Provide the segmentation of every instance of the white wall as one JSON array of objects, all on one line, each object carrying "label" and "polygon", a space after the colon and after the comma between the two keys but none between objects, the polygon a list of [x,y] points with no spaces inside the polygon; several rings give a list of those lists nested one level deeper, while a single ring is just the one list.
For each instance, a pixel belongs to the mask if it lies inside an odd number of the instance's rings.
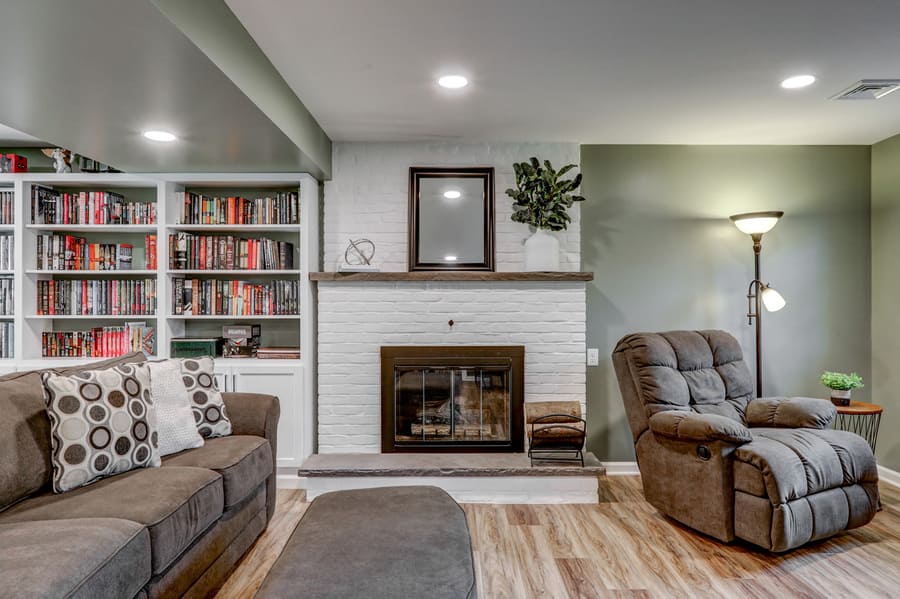
[{"label": "white wall", "polygon": [[318,453],[380,452],[380,347],[384,345],[525,345],[525,401],[575,400],[585,404],[585,283],[578,282],[458,282],[346,283],[320,282],[318,296]]},{"label": "white wall", "polygon": [[[518,144],[461,144],[442,142],[415,142],[411,143],[335,143],[333,151],[333,179],[325,184],[324,267],[328,271],[336,270],[342,259],[350,238],[367,237],[376,244],[376,253],[373,262],[384,271],[406,271],[408,266],[407,233],[409,166],[491,166],[495,167],[496,271],[522,271],[524,241],[530,234],[528,227],[511,221],[512,203],[504,190],[515,185],[512,163],[526,160],[532,156],[550,160],[556,168],[569,163],[580,164],[580,147],[576,144],[542,143]],[[580,270],[580,241],[579,208],[577,203],[570,212],[573,222],[566,232],[558,233],[561,251],[560,270],[575,271]]]}]

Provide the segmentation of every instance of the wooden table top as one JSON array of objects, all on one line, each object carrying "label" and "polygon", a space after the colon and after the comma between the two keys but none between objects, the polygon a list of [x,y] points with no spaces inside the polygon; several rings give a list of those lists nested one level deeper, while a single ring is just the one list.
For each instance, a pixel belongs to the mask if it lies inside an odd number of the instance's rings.
[{"label": "wooden table top", "polygon": [[865,402],[851,401],[849,405],[844,406],[838,405],[835,406],[839,414],[862,415],[869,415],[880,414],[883,410],[882,406]]}]

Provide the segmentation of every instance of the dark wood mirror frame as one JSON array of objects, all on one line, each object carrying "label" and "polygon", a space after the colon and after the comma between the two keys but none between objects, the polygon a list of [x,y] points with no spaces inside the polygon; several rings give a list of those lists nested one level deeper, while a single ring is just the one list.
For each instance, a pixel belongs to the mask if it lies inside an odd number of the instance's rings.
[{"label": "dark wood mirror frame", "polygon": [[[409,258],[408,267],[410,271],[484,270],[494,272],[495,266],[494,172],[494,167],[410,167],[409,200]],[[484,262],[457,262],[453,263],[437,262],[421,262],[419,254],[419,212],[420,180],[431,178],[465,178],[482,179],[484,187]]]}]

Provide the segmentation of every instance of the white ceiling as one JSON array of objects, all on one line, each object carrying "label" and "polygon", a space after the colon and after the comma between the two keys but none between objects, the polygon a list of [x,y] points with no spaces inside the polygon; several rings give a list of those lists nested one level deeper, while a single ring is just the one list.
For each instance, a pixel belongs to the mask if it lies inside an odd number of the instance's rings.
[{"label": "white ceiling", "polygon": [[[900,132],[900,91],[875,102],[827,100],[860,78],[900,78],[900,0],[891,0],[453,0],[225,0],[325,131],[335,140],[393,140],[572,141],[584,143],[675,144],[870,144]],[[455,92],[438,88],[433,80],[450,71],[469,75],[471,86]],[[787,92],[777,85],[784,77],[812,72],[819,80],[809,88]]]}]

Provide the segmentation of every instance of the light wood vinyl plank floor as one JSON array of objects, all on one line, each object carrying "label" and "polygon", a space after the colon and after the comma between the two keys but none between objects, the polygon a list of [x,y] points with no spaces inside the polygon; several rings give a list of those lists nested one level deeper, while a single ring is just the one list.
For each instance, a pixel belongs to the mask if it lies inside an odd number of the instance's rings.
[{"label": "light wood vinyl plank floor", "polygon": [[[479,593],[481,599],[579,598],[768,598],[777,597],[824,598],[900,598],[900,488],[881,484],[883,508],[868,526],[779,556],[739,543],[724,545],[666,519],[643,499],[639,476],[616,476],[602,479],[600,505],[518,505],[464,504],[472,539]],[[279,491],[276,514],[268,529],[234,571],[216,599],[247,599],[254,595],[306,509],[305,491],[283,490]]]}]

